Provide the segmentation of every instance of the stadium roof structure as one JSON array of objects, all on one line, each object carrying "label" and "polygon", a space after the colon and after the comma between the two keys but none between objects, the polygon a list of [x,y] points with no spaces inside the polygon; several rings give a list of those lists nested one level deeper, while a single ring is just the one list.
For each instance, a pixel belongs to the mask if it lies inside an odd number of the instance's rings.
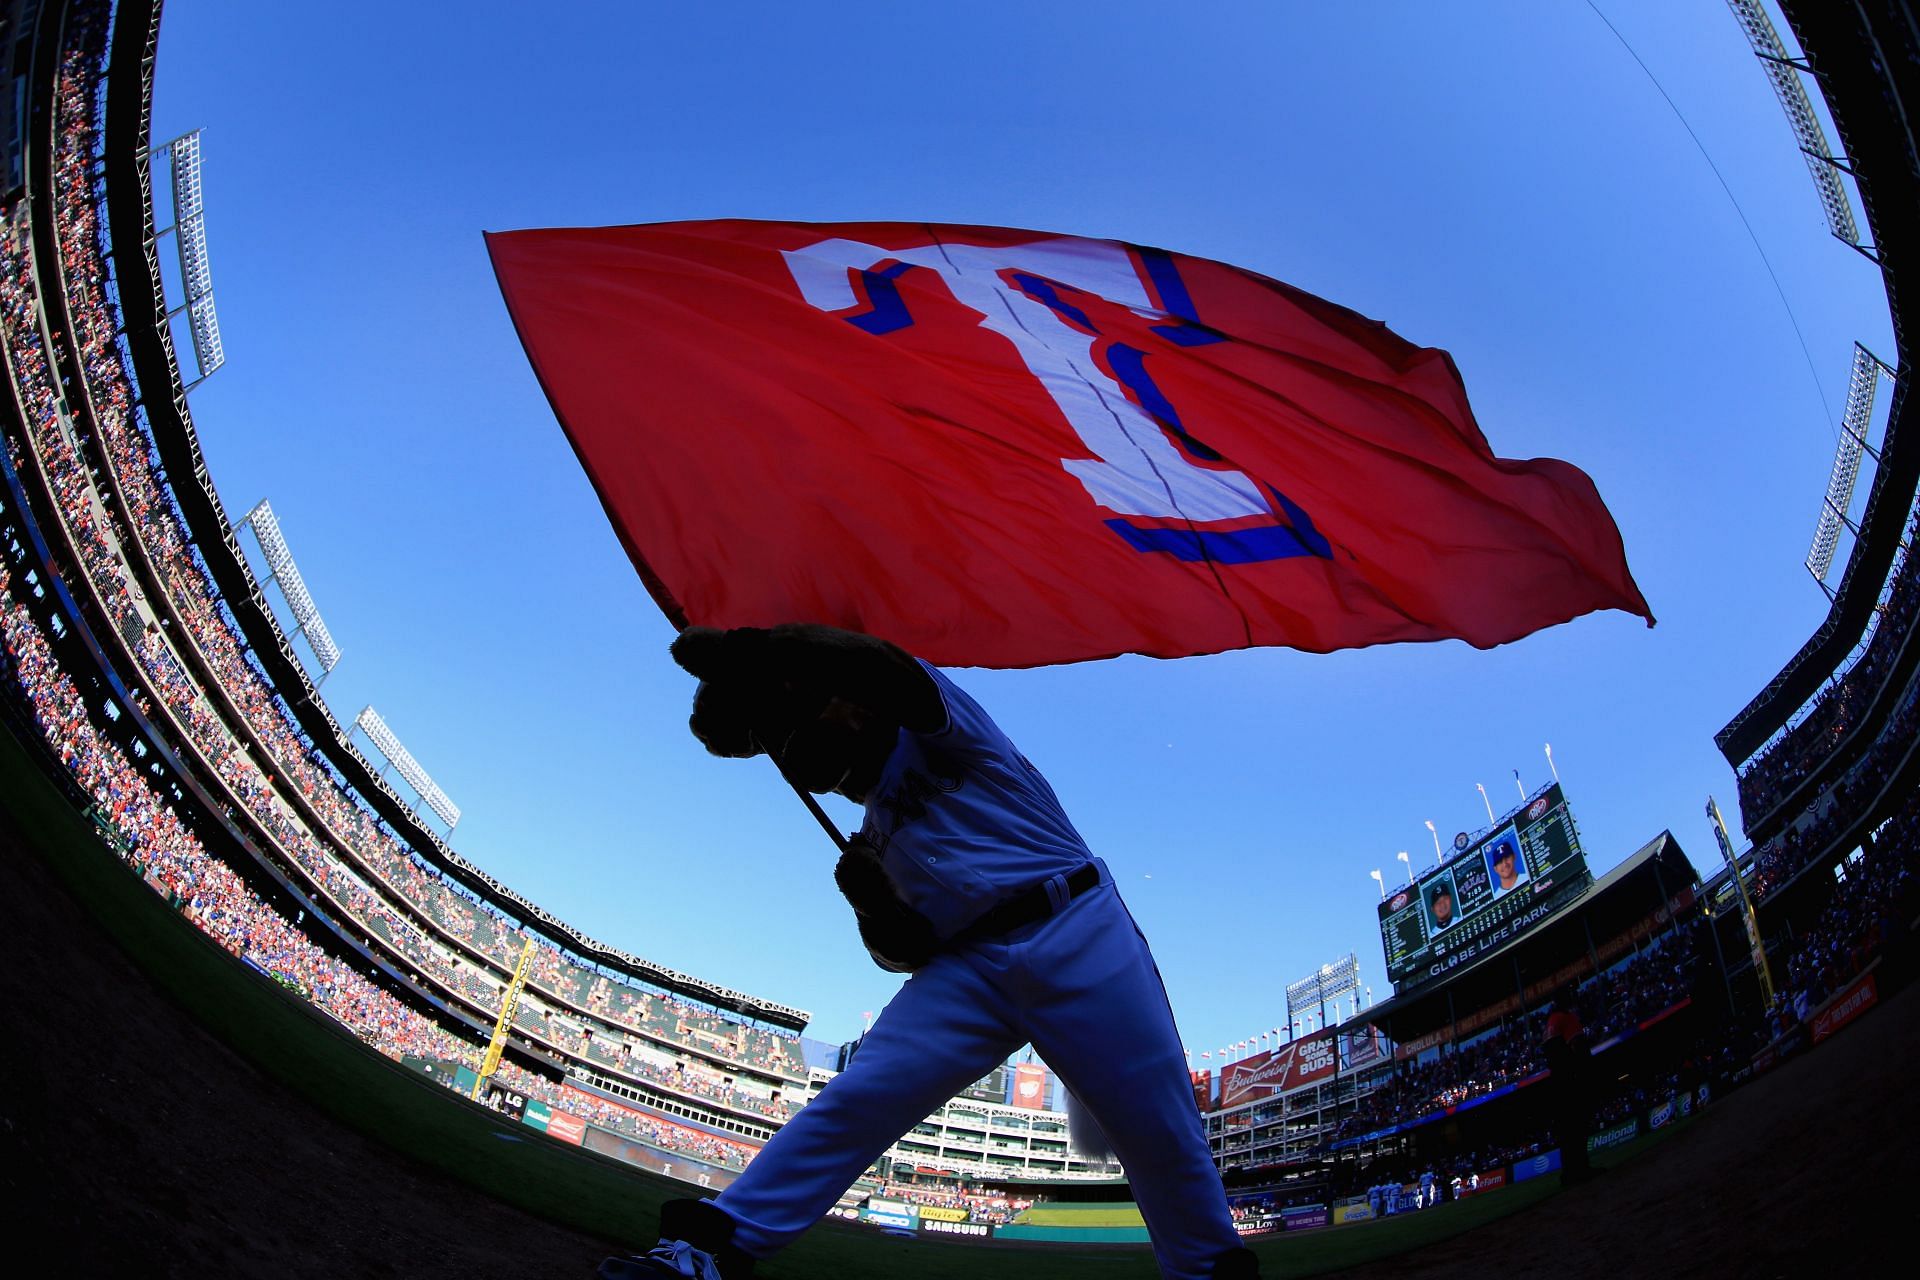
[{"label": "stadium roof structure", "polygon": [[1374,1025],[1396,1043],[1405,1044],[1456,1026],[1478,1012],[1519,998],[1518,1007],[1535,1008],[1566,982],[1579,980],[1595,971],[1595,954],[1623,936],[1661,931],[1697,900],[1698,878],[1692,864],[1670,831],[1664,831],[1595,881],[1551,918],[1454,973],[1367,1008],[1339,1027],[1343,1031]]},{"label": "stadium roof structure", "polygon": [[1780,0],[1781,7],[1822,88],[1849,162],[1872,235],[1889,300],[1894,338],[1894,388],[1879,459],[1856,539],[1827,618],[1782,669],[1714,738],[1728,761],[1738,767],[1763,747],[1820,688],[1857,644],[1867,626],[1902,539],[1907,514],[1920,479],[1920,425],[1905,420],[1912,371],[1905,336],[1920,324],[1920,290],[1900,290],[1900,270],[1920,241],[1900,231],[1920,204],[1920,145],[1903,104],[1920,100],[1920,64],[1911,55],[1914,39],[1914,7],[1905,0],[1860,0],[1846,5],[1819,0]]},{"label": "stadium roof structure", "polygon": [[268,604],[215,491],[187,406],[187,389],[171,336],[157,252],[150,154],[152,93],[161,11],[159,0],[122,0],[114,10],[102,160],[109,228],[126,344],[138,389],[171,489],[212,577],[260,663],[307,736],[379,817],[415,851],[483,901],[577,957],[699,1002],[797,1032],[811,1020],[806,1011],[735,991],[592,939],[469,862],[427,826],[349,738],[323,701]]}]

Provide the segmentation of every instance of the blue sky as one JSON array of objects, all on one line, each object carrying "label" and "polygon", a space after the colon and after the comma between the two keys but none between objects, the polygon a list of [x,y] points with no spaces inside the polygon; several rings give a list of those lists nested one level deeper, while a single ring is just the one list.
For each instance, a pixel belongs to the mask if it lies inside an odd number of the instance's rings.
[{"label": "blue sky", "polygon": [[1152,939],[1187,1043],[1197,1054],[1282,1023],[1284,983],[1352,950],[1377,1000],[1386,994],[1370,870],[1431,862],[1430,818],[1444,837],[1485,823],[1477,782],[1500,804],[1546,779],[1549,741],[1593,867],[1602,872],[1669,827],[1701,868],[1716,856],[1701,806],[1710,791],[1733,812],[1733,777],[1711,738],[1820,623],[1826,602],[1802,566],[1824,489],[1854,340],[1891,354],[1879,275],[1829,235],[1791,131],[1732,17],[1718,0],[1602,0],[1714,157],[1778,274],[1814,367],[1738,214],[1659,92],[1584,2],[1372,5],[693,5],[577,3],[531,16],[523,6],[330,6],[326,12],[178,0],[167,7],[157,73],[155,140],[202,127],[212,270],[229,364],[192,395],[193,414],[230,514],[269,498],[344,657],[324,691],[343,723],[370,701],[465,813],[453,843],[468,857],[603,941],[816,1014],[813,1035],[845,1040],[898,985],[868,962],[829,876],[834,852],[767,764],[711,760],[683,730],[691,683],[665,656],[671,631],[641,589],[522,357],[482,250],[482,230],[721,217],[975,222],[1124,238],[1237,263],[1311,290],[1454,354],[1496,453],[1567,458],[1594,476],[1661,625],[1598,614],[1486,653],[1455,642],[1314,656],[1273,649],[1167,662],[1131,658],[1038,671],[957,673],[1050,779]]}]

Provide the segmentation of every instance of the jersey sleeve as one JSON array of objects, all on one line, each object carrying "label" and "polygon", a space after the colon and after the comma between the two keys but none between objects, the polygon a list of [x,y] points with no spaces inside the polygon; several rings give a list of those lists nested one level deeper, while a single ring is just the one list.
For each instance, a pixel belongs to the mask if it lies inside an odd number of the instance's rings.
[{"label": "jersey sleeve", "polygon": [[946,722],[942,728],[918,736],[942,750],[978,759],[989,758],[1003,759],[1013,753],[1012,743],[974,699],[950,680],[942,671],[923,660],[918,660],[933,680],[946,712]]}]

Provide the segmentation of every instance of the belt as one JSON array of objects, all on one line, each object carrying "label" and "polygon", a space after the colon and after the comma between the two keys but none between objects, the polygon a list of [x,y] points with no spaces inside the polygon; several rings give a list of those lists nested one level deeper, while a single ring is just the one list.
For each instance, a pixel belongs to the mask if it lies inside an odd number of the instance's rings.
[{"label": "belt", "polygon": [[1049,918],[1070,901],[1099,883],[1099,868],[1094,862],[1088,862],[1064,876],[1057,875],[1001,901],[956,934],[950,941],[955,945],[997,938],[1023,927]]}]

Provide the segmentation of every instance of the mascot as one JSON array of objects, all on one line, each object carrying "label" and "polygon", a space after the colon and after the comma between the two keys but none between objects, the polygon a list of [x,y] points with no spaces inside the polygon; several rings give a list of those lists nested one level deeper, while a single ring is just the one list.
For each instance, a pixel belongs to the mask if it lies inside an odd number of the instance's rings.
[{"label": "mascot", "polygon": [[711,754],[739,758],[768,753],[791,783],[812,793],[836,792],[864,806],[864,821],[834,869],[866,947],[882,968],[911,975],[871,1029],[850,1065],[773,1137],[743,1173],[715,1199],[670,1201],[662,1208],[660,1244],[646,1256],[610,1258],[599,1269],[604,1280],[665,1276],[738,1280],[817,1221],[891,1143],[957,1093],[1030,1042],[1095,1119],[1127,1172],[1163,1275],[1178,1280],[1247,1280],[1259,1275],[1255,1256],[1240,1244],[1204,1137],[1175,1024],[1154,960],[1102,862],[1093,857],[1044,779],[973,700],[933,667],[876,638],[822,626],[792,624],[766,629],[688,628],[672,644],[673,659],[699,680],[690,727]]}]

